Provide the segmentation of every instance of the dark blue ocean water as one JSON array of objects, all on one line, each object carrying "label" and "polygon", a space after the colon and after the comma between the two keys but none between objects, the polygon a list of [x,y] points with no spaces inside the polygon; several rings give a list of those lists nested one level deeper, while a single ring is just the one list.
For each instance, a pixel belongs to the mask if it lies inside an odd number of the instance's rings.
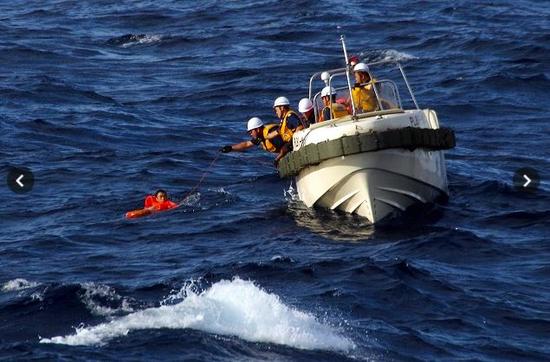
[{"label": "dark blue ocean water", "polygon": [[[388,2],[342,1],[63,1],[0,2],[0,173],[5,180],[10,165],[29,167],[37,178],[31,194],[17,195],[2,186],[0,262],[0,358],[27,360],[347,360],[550,360],[550,170],[550,4],[546,1],[394,1]],[[321,210],[309,210],[287,193],[291,182],[279,179],[271,163],[272,157],[257,150],[242,154],[221,155],[202,185],[178,210],[134,221],[123,220],[123,212],[141,206],[144,196],[162,186],[177,200],[193,188],[222,145],[246,139],[245,123],[252,115],[274,120],[271,106],[274,98],[285,94],[295,106],[306,93],[310,74],[343,65],[339,34],[345,33],[350,51],[372,60],[401,59],[421,107],[435,108],[443,125],[455,128],[458,146],[447,153],[450,201],[382,227],[368,226],[363,219]],[[512,186],[513,172],[520,167],[534,167],[543,178],[536,194],[522,193]]]}]

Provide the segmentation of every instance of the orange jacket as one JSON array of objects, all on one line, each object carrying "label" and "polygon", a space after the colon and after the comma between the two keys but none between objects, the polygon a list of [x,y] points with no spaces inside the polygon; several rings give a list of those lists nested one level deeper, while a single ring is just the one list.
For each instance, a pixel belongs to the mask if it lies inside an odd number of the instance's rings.
[{"label": "orange jacket", "polygon": [[163,202],[158,202],[154,196],[152,195],[148,195],[145,199],[144,208],[155,207],[153,208],[160,211],[162,210],[166,210],[171,209],[177,206],[177,204],[169,200],[167,200]]}]

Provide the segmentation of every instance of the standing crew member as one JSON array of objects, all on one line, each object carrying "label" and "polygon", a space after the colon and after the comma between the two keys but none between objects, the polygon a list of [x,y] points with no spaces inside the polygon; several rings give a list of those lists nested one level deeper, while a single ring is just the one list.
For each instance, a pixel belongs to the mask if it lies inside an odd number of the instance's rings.
[{"label": "standing crew member", "polygon": [[330,120],[348,115],[348,113],[345,106],[335,101],[336,93],[335,88],[327,86],[321,90],[321,96],[324,106],[322,110],[320,115],[319,122],[322,122],[326,120]]},{"label": "standing crew member", "polygon": [[357,63],[353,69],[356,82],[352,90],[352,96],[356,109],[363,113],[366,112],[371,112],[378,109],[377,104],[376,96],[373,88],[375,80],[370,75],[368,67],[365,63]]},{"label": "standing crew member", "polygon": [[304,98],[302,99],[301,99],[298,106],[298,110],[300,113],[302,117],[302,119],[305,124],[306,128],[315,123],[314,107],[310,99],[308,98]]},{"label": "standing crew member", "polygon": [[281,136],[277,134],[271,139],[267,137],[269,133],[277,132],[278,125],[272,124],[264,125],[262,120],[257,117],[252,117],[247,124],[247,132],[252,138],[251,140],[245,141],[232,145],[226,145],[219,150],[224,153],[235,151],[244,151],[256,145],[261,145],[263,149],[269,152],[278,154],[274,164],[277,165],[278,161],[288,152],[288,148]]}]

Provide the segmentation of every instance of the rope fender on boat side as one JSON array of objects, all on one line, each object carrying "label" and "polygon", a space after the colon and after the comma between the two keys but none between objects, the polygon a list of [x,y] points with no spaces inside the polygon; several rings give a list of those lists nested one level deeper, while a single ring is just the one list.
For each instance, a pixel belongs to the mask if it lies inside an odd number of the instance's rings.
[{"label": "rope fender on boat side", "polygon": [[397,129],[391,129],[384,131],[373,131],[366,133],[361,133],[315,144],[310,144],[290,153],[280,160],[278,167],[279,175],[283,178],[297,175],[304,168],[332,158],[366,152],[373,152],[388,149],[405,149],[411,151],[420,148],[431,150],[442,150],[454,148],[456,143],[454,132],[451,128],[440,128],[436,129],[426,128],[406,127]]}]

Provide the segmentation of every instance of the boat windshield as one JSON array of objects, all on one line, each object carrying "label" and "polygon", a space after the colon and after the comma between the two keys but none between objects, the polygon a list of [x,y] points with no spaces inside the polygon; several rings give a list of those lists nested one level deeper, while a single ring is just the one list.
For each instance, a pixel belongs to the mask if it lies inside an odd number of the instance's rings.
[{"label": "boat windshield", "polygon": [[[337,118],[347,115],[357,115],[388,110],[402,110],[406,108],[419,108],[401,65],[394,61],[381,61],[383,62],[368,63],[370,79],[363,83],[357,83],[353,73],[350,73],[351,87],[347,84],[346,68],[335,69],[316,73],[310,78],[309,91],[309,96],[315,106],[316,121],[327,120],[327,116],[333,118]],[[331,87],[332,97],[322,97],[322,88]],[[400,88],[406,96],[404,100],[400,97]],[[326,112],[327,108],[331,108],[332,112]]]}]

